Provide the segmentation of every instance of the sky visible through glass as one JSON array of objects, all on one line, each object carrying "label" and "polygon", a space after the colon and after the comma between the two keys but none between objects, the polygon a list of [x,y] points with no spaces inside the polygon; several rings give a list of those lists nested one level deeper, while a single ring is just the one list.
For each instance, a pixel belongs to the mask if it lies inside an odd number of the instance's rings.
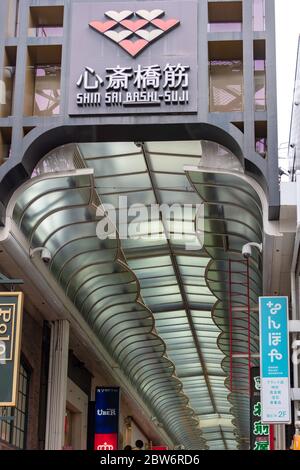
[{"label": "sky visible through glass", "polygon": [[289,135],[291,115],[293,103],[293,96],[295,76],[298,42],[300,31],[300,0],[275,0],[276,10],[276,37],[277,59],[278,120],[278,129],[279,157],[282,158],[287,154]]}]

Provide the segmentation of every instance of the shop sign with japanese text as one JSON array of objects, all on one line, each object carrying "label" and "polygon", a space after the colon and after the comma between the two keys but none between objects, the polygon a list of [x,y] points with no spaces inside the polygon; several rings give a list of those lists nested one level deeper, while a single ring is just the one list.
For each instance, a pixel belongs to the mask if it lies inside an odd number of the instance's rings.
[{"label": "shop sign with japanese text", "polygon": [[273,441],[272,437],[273,431],[273,426],[268,424],[263,424],[261,420],[262,407],[261,406],[261,380],[259,367],[251,367],[251,387],[250,410],[250,450],[263,451],[273,450]]},{"label": "shop sign with japanese text", "polygon": [[152,2],[105,3],[99,2],[72,2],[72,24],[70,49],[69,115],[97,115],[151,113],[197,113],[197,107],[197,2],[189,0],[185,2],[175,1],[155,2],[155,9]]},{"label": "shop sign with japanese text", "polygon": [[290,377],[289,368],[289,344],[288,321],[288,301],[287,297],[260,297],[259,302],[260,328],[260,347],[261,381],[262,413],[262,423],[287,424],[291,423]]},{"label": "shop sign with japanese text", "polygon": [[23,301],[23,293],[11,292],[2,292],[0,295],[0,406],[16,406],[17,396],[20,356],[20,349],[22,329]]}]

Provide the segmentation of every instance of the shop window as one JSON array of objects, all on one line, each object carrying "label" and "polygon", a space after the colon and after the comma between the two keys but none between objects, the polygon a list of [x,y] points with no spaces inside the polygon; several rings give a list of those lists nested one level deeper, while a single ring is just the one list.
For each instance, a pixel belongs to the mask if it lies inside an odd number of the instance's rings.
[{"label": "shop window", "polygon": [[[86,449],[87,441],[87,425],[88,403],[88,395],[82,390],[81,386],[76,385],[68,376],[67,387],[66,408],[65,412],[64,429],[64,440],[63,449],[68,450],[82,450]],[[78,369],[79,373],[73,370],[72,373],[74,373],[79,381],[80,371],[84,369]],[[82,378],[86,375],[86,368],[83,373]],[[81,384],[85,388],[87,384]],[[70,365],[69,363],[68,371],[70,371]],[[80,367],[84,368],[83,363]]]},{"label": "shop window", "polygon": [[61,46],[33,46],[28,48],[28,58],[26,80],[25,107],[24,111],[26,116],[55,116],[59,114],[60,110],[60,93],[61,71]]},{"label": "shop window", "polygon": [[265,31],[266,22],[265,13],[265,0],[253,0],[253,30],[256,31]]},{"label": "shop window", "polygon": [[242,2],[226,2],[226,6],[223,2],[210,2],[208,6],[208,31],[213,33],[218,32],[242,32]]},{"label": "shop window", "polygon": [[259,121],[255,122],[255,151],[264,158],[266,158],[267,157],[268,149],[267,126],[267,122],[265,121]]},{"label": "shop window", "polygon": [[13,446],[20,449],[25,449],[26,447],[27,419],[28,421],[28,406],[29,386],[30,374],[29,370],[21,360],[19,375],[19,387],[17,403],[17,407],[0,407],[0,438],[4,441]]},{"label": "shop window", "polygon": [[16,47],[6,47],[4,51],[4,63],[2,79],[0,81],[0,117],[7,117],[12,115],[13,100],[14,90],[15,77],[16,55]]},{"label": "shop window", "polygon": [[72,450],[73,448],[73,438],[75,414],[69,409],[67,407],[65,415],[64,434],[64,447],[62,447],[66,450]]},{"label": "shop window", "polygon": [[54,65],[47,66],[36,66],[33,71],[35,86],[35,97],[33,114],[36,116],[51,116],[59,114],[60,94],[60,88],[61,70],[60,66]]},{"label": "shop window", "polygon": [[242,41],[219,41],[209,43],[209,69],[210,91],[210,112],[232,112],[243,111],[243,62]]},{"label": "shop window", "polygon": [[57,37],[63,35],[63,20],[64,10],[63,6],[46,6],[42,7],[30,7],[30,16],[28,34],[31,37]]},{"label": "shop window", "polygon": [[265,47],[265,43],[264,39],[259,41],[254,41],[254,73],[255,95],[255,111],[266,111],[266,68]]},{"label": "shop window", "polygon": [[7,127],[3,127],[1,128],[0,129],[0,165],[6,161],[10,156],[11,150],[12,130],[11,128]]}]

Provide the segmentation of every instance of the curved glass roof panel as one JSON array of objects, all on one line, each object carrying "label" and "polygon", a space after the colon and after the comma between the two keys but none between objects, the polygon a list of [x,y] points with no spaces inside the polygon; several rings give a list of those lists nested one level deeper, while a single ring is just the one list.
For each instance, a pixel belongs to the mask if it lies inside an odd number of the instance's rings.
[{"label": "curved glass roof panel", "polygon": [[[226,158],[237,172],[242,172],[241,165],[230,152],[213,143],[191,141],[187,142],[108,143],[82,144],[76,148],[76,156],[81,155],[81,166],[93,169],[93,175],[44,176],[41,181],[34,179],[18,200],[14,213],[15,220],[34,246],[46,245],[54,255],[49,269],[115,359],[129,376],[159,420],[178,443],[190,448],[233,449],[244,445],[248,436],[249,396],[230,392],[228,293],[228,258],[232,259],[232,279],[236,306],[246,306],[245,267],[238,254],[245,241],[260,241],[262,236],[262,218],[259,198],[251,187],[232,175],[224,175],[201,169],[215,152],[219,162]],[[100,240],[96,235],[98,224],[105,216],[96,211],[101,203],[106,208],[115,207],[116,239]],[[258,256],[250,267],[251,288],[250,292],[251,304],[255,304],[261,288],[260,260]],[[247,321],[243,318],[235,324],[244,329],[233,337],[239,343],[242,354],[248,351],[245,329]],[[204,249],[195,228],[199,208],[204,200]],[[253,332],[257,331],[257,317],[251,314],[250,322]],[[43,174],[41,169],[51,167],[44,160],[34,174]],[[253,353],[257,352],[257,341],[253,339],[250,346]]]},{"label": "curved glass roof panel", "polygon": [[[120,240],[99,240],[96,235],[96,227],[101,218],[97,213],[95,202],[98,198],[90,175],[83,178],[79,171],[67,176],[52,175],[35,178],[20,193],[14,211],[14,219],[18,226],[31,242],[33,247],[45,245],[53,254],[49,269],[115,360],[126,373],[139,391],[155,416],[156,414],[176,443],[182,443],[188,448],[205,448],[205,442],[202,437],[194,411],[188,406],[189,400],[182,390],[182,384],[175,374],[174,365],[166,355],[166,345],[154,330],[154,320],[151,312],[140,299],[140,287],[136,277],[126,264],[124,256],[121,251]],[[157,275],[156,270],[162,270],[165,274],[174,273],[166,263],[165,267],[154,267],[153,275]]]}]

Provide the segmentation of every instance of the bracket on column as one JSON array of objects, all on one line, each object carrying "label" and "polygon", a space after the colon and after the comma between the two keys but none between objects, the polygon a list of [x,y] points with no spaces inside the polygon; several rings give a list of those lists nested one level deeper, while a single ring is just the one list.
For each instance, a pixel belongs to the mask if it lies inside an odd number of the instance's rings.
[{"label": "bracket on column", "polygon": [[10,290],[13,291],[15,290],[15,285],[19,285],[24,284],[24,281],[21,279],[10,279],[4,275],[0,272],[0,285],[5,285],[10,286]]},{"label": "bracket on column", "polygon": [[292,333],[300,333],[300,320],[290,320],[289,323],[289,332]]},{"label": "bracket on column", "polygon": [[300,388],[291,388],[291,400],[294,401],[300,401]]},{"label": "bracket on column", "polygon": [[10,279],[6,277],[6,276],[1,273],[0,274],[0,285],[4,285],[4,284],[8,285],[23,284],[24,284],[24,281],[21,279]]}]

